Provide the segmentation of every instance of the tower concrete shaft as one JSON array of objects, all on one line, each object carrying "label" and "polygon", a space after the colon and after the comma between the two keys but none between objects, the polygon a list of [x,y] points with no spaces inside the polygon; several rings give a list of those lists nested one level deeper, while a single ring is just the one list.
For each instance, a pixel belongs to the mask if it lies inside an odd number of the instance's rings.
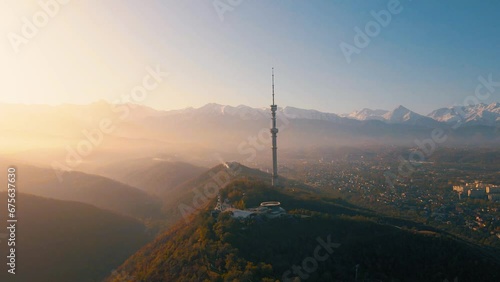
[{"label": "tower concrete shaft", "polygon": [[272,136],[272,148],[273,164],[272,185],[274,187],[278,186],[278,176],[277,155],[277,138],[278,128],[276,128],[276,117],[277,105],[275,105],[274,98],[274,68],[272,71],[272,90],[273,104],[271,105],[272,123],[272,127],[270,131]]}]

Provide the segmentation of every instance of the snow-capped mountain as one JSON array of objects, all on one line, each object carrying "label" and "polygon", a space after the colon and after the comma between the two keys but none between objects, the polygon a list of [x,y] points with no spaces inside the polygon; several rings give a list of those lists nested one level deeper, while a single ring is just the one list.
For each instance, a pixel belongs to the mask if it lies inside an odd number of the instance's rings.
[{"label": "snow-capped mountain", "polygon": [[341,116],[345,117],[358,120],[381,120],[381,121],[385,120],[383,116],[384,115],[388,113],[388,111],[386,110],[375,109],[375,110],[364,108],[364,109],[347,114]]},{"label": "snow-capped mountain", "polygon": [[315,120],[334,121],[338,121],[342,119],[342,118],[335,114],[322,112],[315,110],[309,110],[292,107],[286,107],[279,109],[279,114],[280,112],[284,114],[288,119],[302,119]]},{"label": "snow-capped mountain", "polygon": [[227,116],[238,117],[244,120],[256,120],[262,118],[263,116],[268,117],[268,109],[262,108],[254,108],[244,105],[240,105],[235,107],[227,105],[223,105],[215,103],[209,103],[199,108],[195,108],[191,107],[183,109],[167,111],[166,114],[168,116],[178,115],[197,116]]},{"label": "snow-capped mountain", "polygon": [[[64,143],[68,140],[80,141],[82,128],[94,128],[102,119],[111,117],[119,119],[128,111],[125,122],[121,122],[118,130],[107,139],[128,146],[138,146],[137,150],[148,148],[185,148],[186,143],[190,149],[200,146],[210,151],[214,148],[224,150],[234,148],[243,152],[254,152],[245,146],[265,138],[270,126],[271,116],[269,108],[254,108],[242,105],[234,106],[210,104],[197,108],[187,108],[180,110],[160,111],[142,105],[97,103],[89,105],[66,105],[54,106],[0,105],[0,116],[9,122],[0,123],[0,131],[16,134],[17,141],[31,134],[43,136],[43,144]],[[500,135],[495,130],[496,126],[479,126],[475,124],[487,124],[498,120],[499,104],[469,106],[464,109],[458,107],[437,110],[431,115],[440,121],[416,113],[402,106],[382,115],[383,120],[368,120],[380,113],[363,110],[356,115],[360,120],[350,117],[342,117],[335,114],[292,107],[278,108],[278,121],[281,148],[299,148],[311,146],[329,146],[333,144],[345,146],[362,145],[396,145],[413,146],[416,139],[423,140],[431,136],[433,129],[440,128],[446,131],[450,145],[489,145],[497,146],[500,142]],[[467,112],[468,124],[457,128],[446,122],[461,112]],[[25,116],[36,116],[29,124],[24,124]],[[57,121],[57,127],[48,127],[44,125]],[[12,128],[24,128],[20,134]],[[258,142],[255,148],[265,148]],[[12,148],[19,145],[12,142]],[[12,120],[19,122],[12,124]],[[60,132],[65,132],[61,137]]]},{"label": "snow-capped mountain", "polygon": [[[347,122],[355,120],[362,121],[378,120],[390,124],[402,124],[423,126],[430,127],[437,127],[439,123],[454,124],[460,121],[465,125],[475,125],[496,126],[500,124],[500,103],[493,103],[489,105],[480,104],[464,107],[458,106],[438,109],[425,116],[412,111],[404,106],[400,106],[391,111],[381,110],[375,110],[366,108],[347,114],[340,115],[308,109],[302,109],[288,106],[278,109],[277,115],[291,120],[296,119],[317,120],[333,122]],[[245,105],[233,106],[211,103],[198,108],[188,108],[163,112],[165,116],[179,115],[186,117],[197,117],[201,118],[211,116],[224,116],[242,119],[243,120],[252,120],[269,119],[270,115],[270,108],[253,108]]]},{"label": "snow-capped mountain", "polygon": [[365,108],[361,110],[352,112],[353,113],[341,115],[344,117],[352,119],[364,121],[367,120],[376,120],[383,121],[390,124],[403,124],[422,125],[426,124],[430,125],[434,125],[436,122],[432,119],[419,114],[412,111],[405,107],[400,105],[392,111],[382,110],[378,109],[376,110]]},{"label": "snow-capped mountain", "polygon": [[468,106],[456,106],[447,108],[443,108],[433,111],[427,116],[436,120],[448,124],[452,124],[461,123],[467,125],[477,125],[494,126],[500,124],[500,103],[495,102],[488,105],[484,104],[479,104]]},{"label": "snow-capped mountain", "polygon": [[[244,120],[255,120],[263,118],[268,119],[270,116],[270,108],[254,108],[244,105],[240,105],[235,107],[227,105],[222,105],[214,103],[211,103],[199,108],[192,108],[192,107],[179,110],[168,111],[165,115],[189,115],[212,116],[226,116],[237,117]],[[314,110],[302,109],[288,106],[286,107],[279,107],[277,113],[278,116],[283,115],[288,119],[304,119],[313,120],[336,121],[341,119],[338,115],[331,113],[327,113]]]},{"label": "snow-capped mountain", "polygon": [[437,122],[430,118],[416,113],[410,110],[405,107],[401,105],[392,111],[387,113],[382,116],[384,120],[388,123],[393,124],[407,124],[415,125],[434,126]]}]

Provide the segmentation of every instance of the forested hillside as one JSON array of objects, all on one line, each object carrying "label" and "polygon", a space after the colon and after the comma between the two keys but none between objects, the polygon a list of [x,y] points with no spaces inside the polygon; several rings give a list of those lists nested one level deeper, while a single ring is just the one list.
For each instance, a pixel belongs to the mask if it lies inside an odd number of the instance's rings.
[{"label": "forested hillside", "polygon": [[[1,265],[0,281],[26,282],[30,281],[45,282],[63,281],[80,282],[91,282],[100,281],[111,273],[131,255],[151,239],[142,223],[132,218],[107,211],[82,203],[56,200],[20,193],[16,198],[17,221],[16,226],[16,275],[7,273],[5,263]],[[0,251],[5,262],[7,253],[7,244],[3,226],[0,232]],[[0,192],[0,203],[7,203],[7,192]],[[7,216],[6,212],[0,212],[0,218],[1,224],[6,224]]]},{"label": "forested hillside", "polygon": [[[455,239],[447,234],[432,231],[411,222],[404,222],[407,226],[396,226],[391,220],[345,206],[337,200],[320,200],[304,193],[299,195],[274,189],[261,182],[238,180],[233,182],[221,192],[221,196],[238,205],[251,207],[263,200],[277,200],[290,212],[288,216],[275,219],[258,218],[243,220],[231,218],[230,213],[224,212],[215,217],[207,209],[194,216],[189,224],[181,222],[135,254],[118,269],[138,281],[293,281],[288,279],[299,277],[308,281],[354,281],[358,268],[358,281],[437,281],[452,280],[457,276],[459,281],[498,281],[500,277],[496,270],[500,265],[497,254]],[[323,260],[310,261],[319,246],[325,250],[320,252]],[[110,276],[107,281],[120,281]],[[215,205],[213,200],[209,207]]]}]

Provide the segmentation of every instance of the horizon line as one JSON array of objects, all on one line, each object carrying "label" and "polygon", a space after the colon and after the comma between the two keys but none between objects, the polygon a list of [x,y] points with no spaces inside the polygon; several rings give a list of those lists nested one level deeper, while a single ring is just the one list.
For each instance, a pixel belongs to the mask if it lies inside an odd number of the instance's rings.
[{"label": "horizon line", "polygon": [[[119,103],[114,103],[109,101],[105,99],[100,99],[92,102],[82,103],[71,103],[63,102],[55,104],[45,103],[30,103],[20,102],[16,103],[12,102],[4,102],[0,101],[0,105],[12,105],[35,106],[47,106],[51,107],[70,106],[89,106],[93,104],[104,103],[109,104],[126,105],[130,104],[152,109],[156,111],[165,112],[182,110],[191,109],[199,109],[209,105],[227,106],[235,108],[243,106],[248,107],[254,109],[267,109],[267,106],[258,107],[254,107],[243,104],[235,105],[226,104],[222,104],[215,102],[210,102],[198,107],[190,106],[182,108],[162,109],[157,108],[152,106],[140,103],[133,102]],[[425,116],[429,115],[427,114],[421,114],[417,112],[406,106],[400,104],[391,110],[383,109],[377,109],[365,107],[346,113],[338,113],[327,111],[321,111],[316,109],[308,108],[303,108],[295,106],[286,105],[278,108],[294,108],[298,109],[316,111],[322,113],[330,114],[334,114],[339,116],[346,115],[357,112],[367,109],[377,111],[375,110],[380,110],[390,112],[400,107],[403,107],[415,113]],[[447,108],[466,107],[463,105],[454,105],[450,106],[440,107],[433,109],[429,114],[436,110]],[[485,105],[500,104],[500,101],[494,101],[490,103],[480,103],[469,105],[467,106]]]}]

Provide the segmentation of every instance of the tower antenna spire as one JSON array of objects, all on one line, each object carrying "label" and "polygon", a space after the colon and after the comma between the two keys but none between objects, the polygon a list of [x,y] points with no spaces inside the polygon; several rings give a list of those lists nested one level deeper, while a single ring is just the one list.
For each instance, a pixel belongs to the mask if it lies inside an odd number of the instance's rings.
[{"label": "tower antenna spire", "polygon": [[273,105],[275,105],[275,104],[274,95],[275,97],[274,88],[274,68],[272,68],[272,95]]}]

